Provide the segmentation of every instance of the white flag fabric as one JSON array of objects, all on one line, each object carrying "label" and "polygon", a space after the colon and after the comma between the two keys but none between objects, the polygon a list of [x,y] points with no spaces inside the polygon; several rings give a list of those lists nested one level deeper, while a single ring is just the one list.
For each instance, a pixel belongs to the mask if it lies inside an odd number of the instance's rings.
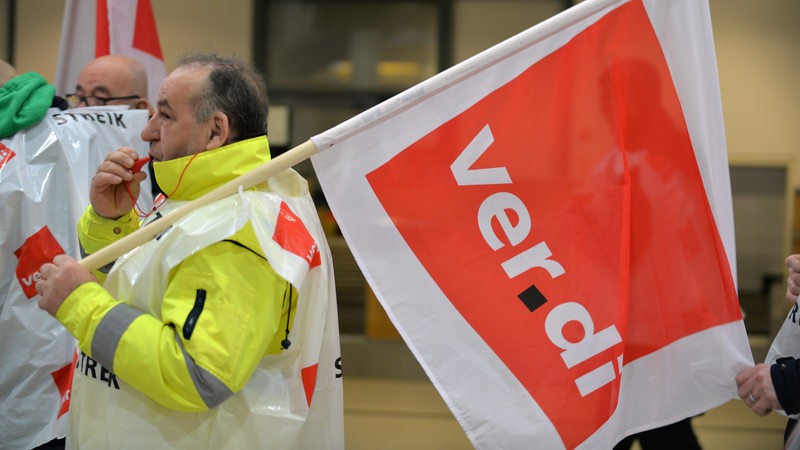
[{"label": "white flag fabric", "polygon": [[311,158],[325,196],[364,274],[392,320],[476,448],[610,448],[624,436],[699,414],[737,397],[734,376],[753,362],[736,295],[733,220],[724,131],[708,3],[700,0],[587,0],[311,139],[321,152]]},{"label": "white flag fabric", "polygon": [[60,111],[53,109],[37,125],[0,141],[0,267],[0,398],[0,448],[31,449],[65,434],[76,346],[75,340],[61,324],[37,306],[35,284],[39,277],[38,268],[56,255],[64,253],[80,258],[75,224],[89,202],[89,188],[92,176],[108,152],[122,146],[132,147],[144,155],[148,146],[138,136],[149,118],[145,110],[121,110],[117,107],[98,107]]},{"label": "white flag fabric", "polygon": [[74,92],[80,72],[85,65],[97,57],[112,54],[125,55],[141,62],[148,74],[148,89],[147,98],[151,103],[155,103],[159,86],[166,75],[166,71],[153,12],[150,0],[67,0],[63,18],[58,62],[56,74],[56,89],[59,94]]}]

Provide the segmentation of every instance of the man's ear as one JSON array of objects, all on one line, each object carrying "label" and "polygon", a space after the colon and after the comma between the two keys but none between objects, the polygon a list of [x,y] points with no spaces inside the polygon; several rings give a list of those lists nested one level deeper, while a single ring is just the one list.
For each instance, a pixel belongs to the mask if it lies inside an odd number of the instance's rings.
[{"label": "man's ear", "polygon": [[217,110],[209,120],[209,133],[210,133],[205,150],[210,150],[218,148],[228,144],[228,140],[230,136],[231,132],[227,115]]}]

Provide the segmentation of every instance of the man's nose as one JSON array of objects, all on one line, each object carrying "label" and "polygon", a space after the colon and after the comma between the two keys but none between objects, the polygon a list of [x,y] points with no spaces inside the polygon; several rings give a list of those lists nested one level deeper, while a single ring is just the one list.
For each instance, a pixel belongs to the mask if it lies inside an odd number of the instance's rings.
[{"label": "man's nose", "polygon": [[140,136],[143,141],[150,142],[158,139],[158,132],[157,127],[153,126],[153,120],[156,120],[154,115],[147,123],[141,133]]}]

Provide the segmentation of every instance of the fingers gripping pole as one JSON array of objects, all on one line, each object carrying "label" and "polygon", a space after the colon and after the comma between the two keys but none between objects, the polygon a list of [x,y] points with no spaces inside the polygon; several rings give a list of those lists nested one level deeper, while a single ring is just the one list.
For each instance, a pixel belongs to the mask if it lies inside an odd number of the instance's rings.
[{"label": "fingers gripping pole", "polygon": [[183,205],[167,215],[154,221],[123,238],[82,259],[79,263],[88,270],[95,270],[117,259],[122,255],[151,240],[187,214],[199,208],[234,194],[241,188],[246,189],[265,181],[270,177],[307,159],[318,152],[313,142],[309,140],[262,165],[224,184],[200,197],[195,200]]}]

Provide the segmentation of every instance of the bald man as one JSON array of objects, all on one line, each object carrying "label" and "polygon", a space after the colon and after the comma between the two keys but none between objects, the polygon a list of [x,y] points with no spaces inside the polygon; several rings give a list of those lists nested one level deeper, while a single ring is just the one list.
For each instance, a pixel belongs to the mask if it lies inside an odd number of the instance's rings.
[{"label": "bald man", "polygon": [[131,58],[120,55],[106,55],[98,58],[87,64],[80,73],[75,93],[67,94],[66,98],[71,107],[109,105],[128,105],[132,109],[147,109],[152,116],[153,109],[147,99],[148,89],[147,74],[142,64]]}]

